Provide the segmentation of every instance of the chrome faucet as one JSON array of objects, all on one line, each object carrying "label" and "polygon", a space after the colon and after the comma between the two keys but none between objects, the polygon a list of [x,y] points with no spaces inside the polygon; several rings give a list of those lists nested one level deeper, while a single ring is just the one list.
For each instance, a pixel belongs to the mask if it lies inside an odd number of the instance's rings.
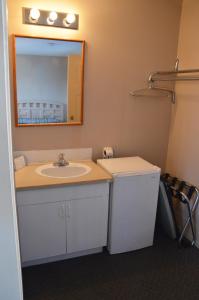
[{"label": "chrome faucet", "polygon": [[69,165],[69,162],[65,160],[64,155],[64,153],[60,153],[58,156],[58,158],[57,162],[54,163],[54,165],[60,167]]}]

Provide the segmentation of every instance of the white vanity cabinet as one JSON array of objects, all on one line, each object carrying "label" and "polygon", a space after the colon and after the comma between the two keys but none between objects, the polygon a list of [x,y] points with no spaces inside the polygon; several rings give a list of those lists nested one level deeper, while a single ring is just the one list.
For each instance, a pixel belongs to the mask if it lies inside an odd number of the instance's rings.
[{"label": "white vanity cabinet", "polygon": [[41,262],[51,261],[64,258],[86,254],[87,249],[91,252],[101,248],[107,244],[108,205],[109,197],[109,182],[100,182],[100,183],[58,187],[54,188],[37,189],[17,191],[17,204],[20,244],[22,261],[23,265],[29,265]]},{"label": "white vanity cabinet", "polygon": [[84,199],[74,200],[67,202],[67,209],[69,212],[67,220],[67,252],[70,253],[96,248],[107,245],[107,230],[108,208],[108,199],[104,197],[96,197]]},{"label": "white vanity cabinet", "polygon": [[53,256],[61,255],[66,253],[66,220],[64,216],[65,204],[64,202],[56,202],[54,203],[35,204],[27,205],[22,205],[18,207],[18,218],[20,238],[21,254],[22,258],[22,262],[34,260],[43,258]]}]

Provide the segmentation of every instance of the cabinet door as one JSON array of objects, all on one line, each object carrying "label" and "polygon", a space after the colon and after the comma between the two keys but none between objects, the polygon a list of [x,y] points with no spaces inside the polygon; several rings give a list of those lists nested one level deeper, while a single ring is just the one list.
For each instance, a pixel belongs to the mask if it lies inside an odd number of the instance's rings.
[{"label": "cabinet door", "polygon": [[55,203],[50,203],[31,205],[23,205],[18,207],[19,230],[22,262],[44,258],[60,255],[66,253],[66,227],[65,202],[59,202]]},{"label": "cabinet door", "polygon": [[108,196],[106,197],[101,197],[89,198],[67,201],[66,205],[67,219],[67,253],[70,253],[85,250],[101,247],[107,245],[107,234],[108,212]]}]

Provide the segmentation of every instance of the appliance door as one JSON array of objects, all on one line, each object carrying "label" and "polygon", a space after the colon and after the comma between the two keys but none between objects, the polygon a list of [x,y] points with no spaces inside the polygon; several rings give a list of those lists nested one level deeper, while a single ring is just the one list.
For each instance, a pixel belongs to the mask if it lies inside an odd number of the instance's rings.
[{"label": "appliance door", "polygon": [[111,254],[126,252],[150,246],[153,244],[154,229],[155,225],[158,195],[160,174],[158,172],[153,174],[137,175],[115,176],[113,182],[111,189],[109,229],[108,249]]}]

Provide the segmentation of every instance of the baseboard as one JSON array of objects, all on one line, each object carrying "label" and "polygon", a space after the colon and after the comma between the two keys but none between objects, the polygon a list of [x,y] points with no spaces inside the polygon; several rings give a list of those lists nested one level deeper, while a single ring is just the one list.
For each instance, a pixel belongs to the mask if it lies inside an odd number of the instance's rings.
[{"label": "baseboard", "polygon": [[31,266],[43,264],[47,263],[54,262],[62,260],[67,260],[67,259],[79,257],[93,254],[100,253],[103,251],[103,247],[99,247],[97,248],[91,249],[83,251],[75,252],[73,253],[56,256],[45,258],[34,260],[29,261],[25,262],[22,263],[22,267],[26,267]]}]

